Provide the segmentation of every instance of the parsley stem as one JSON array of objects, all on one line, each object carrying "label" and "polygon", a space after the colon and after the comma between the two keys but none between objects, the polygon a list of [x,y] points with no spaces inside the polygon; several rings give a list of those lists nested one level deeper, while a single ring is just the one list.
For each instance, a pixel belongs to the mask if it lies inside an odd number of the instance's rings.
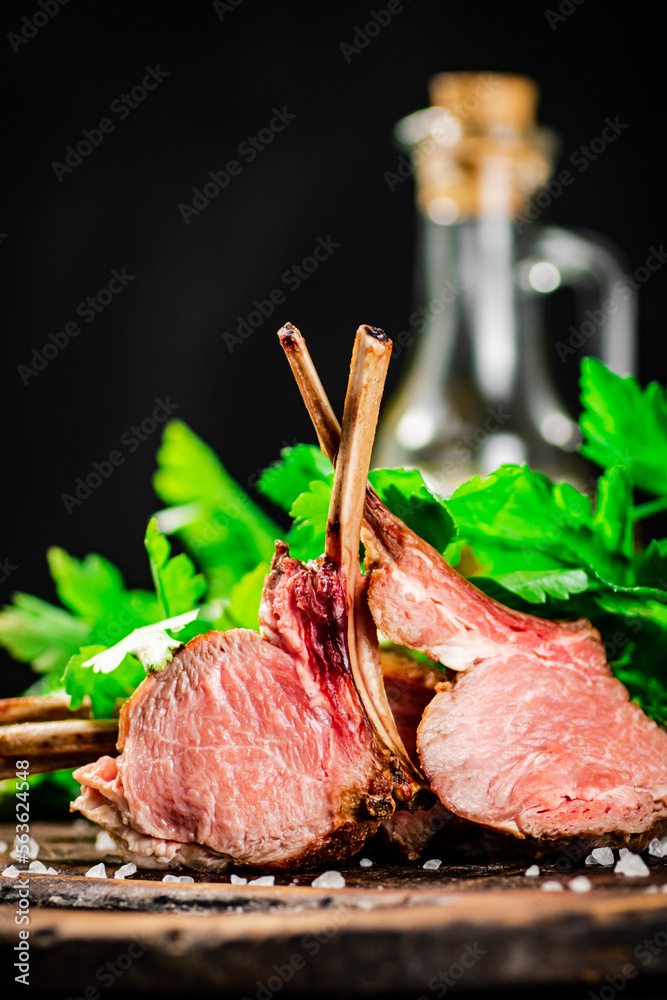
[{"label": "parsley stem", "polygon": [[660,497],[656,499],[634,507],[632,510],[632,519],[635,521],[651,516],[662,511],[667,510],[667,496],[665,497]]}]

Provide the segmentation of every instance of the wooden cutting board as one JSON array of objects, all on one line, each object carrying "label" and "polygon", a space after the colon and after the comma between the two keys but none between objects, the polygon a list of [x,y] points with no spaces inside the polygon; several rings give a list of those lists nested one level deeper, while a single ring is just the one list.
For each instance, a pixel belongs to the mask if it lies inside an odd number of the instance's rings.
[{"label": "wooden cutting board", "polygon": [[[628,878],[601,867],[568,868],[564,857],[542,867],[538,878],[524,875],[527,860],[500,856],[471,859],[439,847],[442,864],[437,870],[424,870],[422,863],[394,864],[381,846],[368,844],[361,855],[373,859],[372,868],[359,867],[359,858],[336,866],[346,879],[345,888],[319,889],[309,885],[321,870],[278,875],[273,886],[230,885],[230,875],[193,875],[194,883],[162,882],[163,874],[141,871],[126,881],[111,878],[121,859],[94,848],[97,828],[81,820],[68,823],[32,823],[31,834],[39,845],[39,859],[59,874],[29,874],[31,988],[67,990],[66,995],[94,1000],[116,992],[161,995],[235,995],[264,1000],[292,995],[315,996],[340,992],[378,997],[403,993],[428,1000],[456,991],[577,984],[598,996],[606,985],[618,992],[636,978],[656,981],[667,973],[667,860],[650,859],[651,873],[646,878]],[[0,953],[3,973],[10,987],[18,933],[14,918],[20,897],[18,880],[0,877]],[[583,873],[593,882],[591,891],[579,893],[568,887],[574,877]],[[108,878],[86,878],[85,871],[103,860]],[[544,891],[539,887],[547,880],[560,882],[564,891]],[[0,840],[13,841],[13,827],[0,827]],[[234,874],[254,878],[259,872],[235,867]],[[13,862],[3,853],[0,871]]]}]

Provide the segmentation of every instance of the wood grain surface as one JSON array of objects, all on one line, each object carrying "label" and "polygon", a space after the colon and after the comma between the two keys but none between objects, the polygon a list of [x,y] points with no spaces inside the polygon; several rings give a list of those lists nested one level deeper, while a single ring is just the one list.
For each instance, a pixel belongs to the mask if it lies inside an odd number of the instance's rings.
[{"label": "wood grain surface", "polygon": [[[40,847],[39,858],[59,874],[28,874],[30,897],[31,988],[68,991],[71,997],[119,992],[152,995],[224,995],[270,1000],[275,996],[323,996],[341,991],[360,996],[410,995],[430,999],[450,993],[484,989],[581,985],[594,991],[615,982],[615,995],[635,980],[658,980],[667,975],[667,862],[653,858],[646,878],[626,878],[608,868],[575,866],[563,857],[542,865],[539,877],[525,876],[526,859],[504,856],[469,859],[440,846],[441,868],[426,872],[422,863],[392,864],[381,845],[368,844],[361,855],[373,859],[373,867],[360,868],[359,857],[337,867],[347,879],[344,889],[317,889],[310,884],[320,870],[279,875],[274,886],[231,885],[229,875],[192,874],[194,883],[162,882],[164,873],[141,871],[128,880],[112,879],[121,859],[94,846],[97,828],[81,820],[69,823],[32,825],[31,833]],[[13,920],[19,900],[19,880],[0,878],[0,954],[3,970],[11,969],[18,928]],[[593,882],[591,891],[579,894],[569,887],[573,878],[583,873]],[[106,879],[86,878],[85,871],[103,860]],[[546,880],[561,882],[563,891],[548,892],[539,888]],[[260,872],[236,867],[233,873],[254,879]],[[13,827],[0,827],[0,839],[11,843]],[[0,856],[2,868],[11,862],[6,853]]]}]

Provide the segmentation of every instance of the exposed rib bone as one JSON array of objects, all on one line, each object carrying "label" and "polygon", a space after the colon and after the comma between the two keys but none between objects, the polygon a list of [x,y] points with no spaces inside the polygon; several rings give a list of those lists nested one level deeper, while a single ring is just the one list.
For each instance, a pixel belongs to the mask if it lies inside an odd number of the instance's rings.
[{"label": "exposed rib bone", "polygon": [[348,580],[352,581],[359,576],[359,538],[370,459],[384,383],[391,352],[391,341],[382,331],[363,325],[358,331],[355,341],[345,402],[342,430],[327,524],[326,555],[338,564]]},{"label": "exposed rib bone", "polygon": [[341,439],[337,421],[299,330],[289,324],[279,332],[279,337],[316,430],[322,450],[337,465],[327,530],[327,554],[334,550],[335,541],[330,532],[337,508],[341,507],[346,466],[356,460],[348,451],[353,433],[359,436],[359,460],[351,474],[348,535],[341,534],[340,549],[351,573],[353,568],[356,575],[355,602],[356,630],[350,630],[349,643],[355,681],[366,710],[376,729],[388,746],[422,783],[422,776],[412,764],[399,734],[387,699],[377,647],[377,634],[366,600],[367,579],[359,574],[358,548],[359,530],[367,487],[367,478],[374,433],[390,352],[390,342],[382,332],[366,326],[359,327],[352,361]]},{"label": "exposed rib bone", "polygon": [[299,330],[289,322],[277,333],[316,431],[322,452],[334,463],[340,445],[341,431],[340,425],[330,404]]},{"label": "exposed rib bone", "polygon": [[0,727],[0,779],[12,777],[16,774],[16,761],[22,759],[28,760],[30,773],[42,773],[63,768],[75,767],[89,762],[102,754],[116,755],[116,742],[118,735],[118,722],[114,720],[85,720],[71,719],[51,722],[30,722]]},{"label": "exposed rib bone", "polygon": [[90,704],[87,699],[85,704],[75,711],[70,710],[70,697],[67,693],[42,696],[29,696],[0,699],[0,725],[25,722],[51,721],[61,719],[90,718]]}]

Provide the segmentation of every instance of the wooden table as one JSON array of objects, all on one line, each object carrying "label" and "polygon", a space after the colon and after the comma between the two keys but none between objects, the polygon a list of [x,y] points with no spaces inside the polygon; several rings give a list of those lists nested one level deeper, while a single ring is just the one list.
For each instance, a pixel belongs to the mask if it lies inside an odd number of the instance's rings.
[{"label": "wooden table", "polygon": [[[601,867],[564,869],[564,858],[544,866],[538,878],[525,877],[526,860],[505,856],[471,859],[439,853],[444,862],[438,870],[391,862],[382,847],[369,843],[361,854],[374,860],[372,868],[359,868],[359,858],[337,866],[347,880],[344,889],[318,889],[309,885],[319,870],[277,876],[275,886],[230,885],[229,875],[194,875],[195,883],[163,883],[161,873],[141,871],[127,881],[87,878],[84,872],[102,860],[110,877],[122,862],[94,848],[96,827],[80,820],[68,823],[32,823],[31,834],[40,846],[39,860],[57,869],[58,875],[28,874],[30,894],[30,992],[15,994],[35,998],[35,989],[68,991],[64,995],[95,1000],[113,994],[246,996],[254,1000],[342,993],[376,998],[399,994],[430,1000],[457,991],[579,984],[583,996],[611,997],[606,985],[618,995],[635,980],[658,983],[667,973],[667,860],[651,859],[651,874],[645,878],[628,878]],[[0,881],[0,948],[3,978],[16,960],[18,881],[3,877]],[[574,876],[583,874],[592,880],[592,891],[580,894],[566,887]],[[563,883],[565,891],[550,893],[539,888],[548,879]],[[12,841],[13,828],[0,826],[0,840]],[[234,873],[255,878],[259,872],[237,868]],[[11,861],[0,854],[0,871]]]}]

